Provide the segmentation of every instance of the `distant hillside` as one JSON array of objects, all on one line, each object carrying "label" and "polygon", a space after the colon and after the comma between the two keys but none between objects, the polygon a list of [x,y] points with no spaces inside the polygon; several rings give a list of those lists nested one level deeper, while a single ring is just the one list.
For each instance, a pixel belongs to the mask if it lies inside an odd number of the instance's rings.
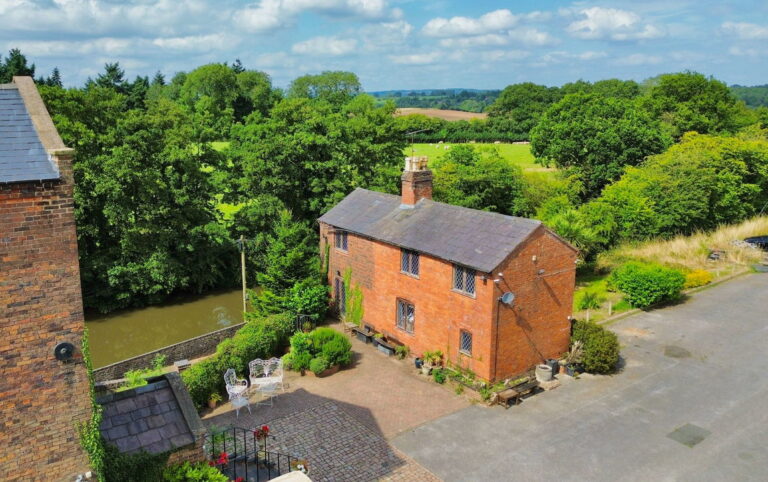
[{"label": "distant hillside", "polygon": [[483,113],[470,112],[444,109],[420,108],[398,108],[394,116],[403,116],[413,114],[421,114],[429,117],[442,119],[448,121],[452,121],[478,119],[483,119],[487,118],[487,114]]},{"label": "distant hillside", "polygon": [[768,84],[763,85],[753,86],[746,86],[734,85],[730,86],[730,90],[736,97],[745,102],[746,105],[750,107],[762,107],[760,106],[768,107]]},{"label": "distant hillside", "polygon": [[369,94],[377,98],[380,103],[390,100],[395,102],[396,106],[400,108],[418,108],[452,110],[477,113],[484,112],[487,106],[493,103],[500,94],[500,90],[457,89],[433,89],[411,90],[400,90],[369,92]]}]

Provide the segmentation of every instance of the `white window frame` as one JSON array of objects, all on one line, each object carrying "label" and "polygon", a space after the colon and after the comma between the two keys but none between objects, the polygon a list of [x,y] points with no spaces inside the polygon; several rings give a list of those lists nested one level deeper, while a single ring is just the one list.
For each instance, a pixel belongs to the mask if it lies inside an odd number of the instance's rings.
[{"label": "white window frame", "polygon": [[401,273],[406,274],[413,277],[419,277],[420,269],[420,254],[414,250],[401,249],[401,256],[400,269]]},{"label": "white window frame", "polygon": [[[414,334],[415,330],[415,304],[405,299],[398,298],[396,304],[396,327],[401,330],[409,334]],[[410,321],[408,318],[408,307],[410,307]],[[405,317],[401,317],[401,313],[406,312]],[[410,330],[408,329],[410,324]]]},{"label": "white window frame", "polygon": [[[477,288],[477,275],[476,270],[455,264],[453,266],[452,289],[457,292],[474,298],[476,296]],[[472,291],[466,290],[471,279]],[[460,279],[460,283],[456,282]]]},{"label": "white window frame", "polygon": [[348,252],[348,232],[340,230],[334,231],[334,245],[335,249],[340,250],[338,251]]}]

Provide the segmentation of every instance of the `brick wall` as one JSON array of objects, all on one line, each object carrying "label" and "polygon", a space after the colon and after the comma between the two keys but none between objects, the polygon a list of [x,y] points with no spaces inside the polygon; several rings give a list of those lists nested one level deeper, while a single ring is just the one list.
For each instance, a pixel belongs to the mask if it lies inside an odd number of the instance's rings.
[{"label": "brick wall", "polygon": [[158,355],[166,355],[168,365],[176,361],[197,358],[214,353],[217,345],[225,339],[233,336],[236,331],[245,324],[241,323],[171,345],[93,370],[96,383],[122,378],[125,372],[132,370],[151,368],[153,359]]},{"label": "brick wall", "polygon": [[568,349],[570,333],[570,322],[568,318],[572,313],[573,295],[575,284],[575,270],[576,252],[566,245],[544,228],[540,228],[497,269],[505,275],[497,287],[496,298],[506,291],[514,293],[516,297],[513,308],[494,301],[494,319],[498,313],[499,331],[499,343],[495,371],[495,379],[504,379],[521,373],[548,358],[557,358]]},{"label": "brick wall", "polygon": [[[416,278],[400,272],[400,249],[384,243],[349,234],[347,254],[331,246],[329,260],[329,275],[331,282],[336,273],[343,274],[346,267],[351,267],[353,283],[357,283],[359,273],[374,277],[370,288],[360,283],[364,297],[364,322],[374,326],[376,330],[396,339],[410,348],[412,355],[420,356],[426,351],[441,350],[450,362],[472,370],[485,379],[490,375],[491,359],[491,297],[493,293],[493,282],[477,279],[476,297],[469,297],[452,290],[453,266],[445,261],[421,254],[420,259],[420,277]],[[406,300],[416,307],[414,334],[410,334],[396,327],[396,311],[398,298]],[[461,329],[470,331],[473,335],[473,352],[471,357],[459,353],[458,348]],[[321,239],[333,240],[332,235],[326,235],[330,227],[321,223]],[[361,267],[358,254],[365,253],[366,263],[375,268]]]},{"label": "brick wall", "polygon": [[[374,326],[376,330],[409,346],[413,355],[421,356],[425,351],[440,349],[448,362],[470,369],[483,379],[502,379],[524,371],[540,361],[531,347],[535,345],[545,358],[556,356],[567,350],[575,272],[576,253],[542,227],[495,272],[502,271],[506,274],[499,286],[494,285],[492,274],[477,273],[475,298],[452,290],[453,264],[421,253],[418,279],[400,272],[400,248],[349,233],[348,238],[348,252],[333,248],[332,227],[320,222],[321,248],[329,241],[329,281],[343,274],[347,267],[351,267],[353,283],[359,283],[364,293],[364,322]],[[416,313],[414,333],[410,334],[396,327],[396,308],[398,298],[414,304]],[[496,345],[496,321],[498,298],[505,291],[516,293],[515,309],[501,308],[499,315],[499,341]],[[471,357],[459,352],[460,330],[472,333],[473,347]],[[530,262],[534,253],[537,257],[537,263]],[[540,268],[545,270],[544,276],[537,275]]]},{"label": "brick wall", "polygon": [[[63,181],[0,185],[0,374],[0,480],[73,480],[75,476],[88,470],[87,456],[80,449],[75,424],[89,418],[90,408],[86,371],[80,354],[81,339],[84,328],[75,226],[73,214],[71,160],[62,156],[58,161]],[[54,347],[61,342],[70,342],[76,347],[77,359],[68,363],[58,362],[53,355]]]}]

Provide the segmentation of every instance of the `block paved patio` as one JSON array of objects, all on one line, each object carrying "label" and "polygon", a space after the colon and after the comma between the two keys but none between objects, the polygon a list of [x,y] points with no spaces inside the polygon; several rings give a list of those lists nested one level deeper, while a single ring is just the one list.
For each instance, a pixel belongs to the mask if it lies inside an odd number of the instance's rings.
[{"label": "block paved patio", "polygon": [[310,462],[312,480],[420,480],[439,480],[411,459],[390,445],[388,440],[398,434],[466,407],[470,404],[469,400],[417,373],[411,360],[398,360],[378,352],[374,347],[352,339],[352,347],[355,357],[353,365],[329,377],[322,378],[285,371],[286,390],[274,398],[274,406],[259,405],[260,394],[251,394],[251,413],[242,408],[238,417],[230,403],[225,403],[202,417],[207,427],[237,426],[251,428],[265,424],[271,427],[274,438],[270,440],[270,450],[306,458]]}]

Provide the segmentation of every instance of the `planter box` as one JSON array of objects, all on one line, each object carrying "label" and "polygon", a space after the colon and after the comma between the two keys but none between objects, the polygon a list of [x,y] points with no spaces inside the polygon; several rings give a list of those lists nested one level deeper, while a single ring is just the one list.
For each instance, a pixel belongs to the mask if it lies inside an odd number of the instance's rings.
[{"label": "planter box", "polygon": [[340,368],[340,366],[339,365],[335,365],[325,370],[319,374],[315,374],[314,372],[310,371],[308,372],[313,376],[319,378],[323,378],[334,374],[338,372]]},{"label": "planter box", "polygon": [[394,355],[395,351],[395,350],[394,346],[382,340],[378,339],[376,342],[377,349],[383,353],[388,354],[386,355],[390,356]]},{"label": "planter box", "polygon": [[371,342],[373,338],[373,334],[370,332],[364,331],[359,328],[353,328],[352,331],[357,339],[365,343],[371,343]]}]

